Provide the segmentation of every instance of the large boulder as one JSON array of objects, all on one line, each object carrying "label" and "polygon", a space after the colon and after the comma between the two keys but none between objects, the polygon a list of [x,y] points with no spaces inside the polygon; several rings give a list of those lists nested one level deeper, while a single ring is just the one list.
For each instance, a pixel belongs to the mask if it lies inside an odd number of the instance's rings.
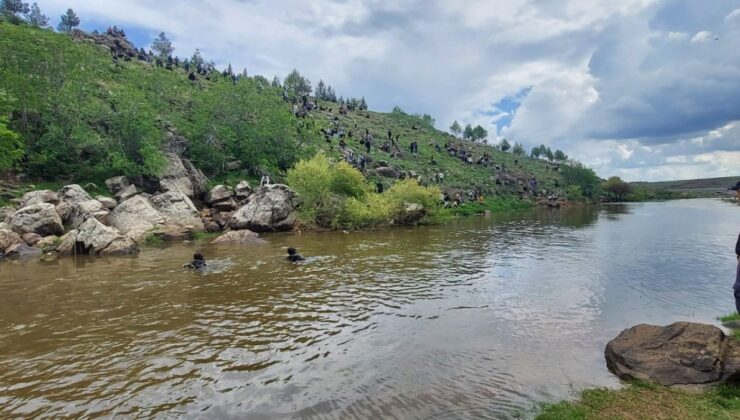
[{"label": "large boulder", "polygon": [[197,169],[189,160],[180,158],[176,153],[165,153],[167,163],[160,179],[160,187],[162,191],[167,192],[171,191],[180,192],[191,198],[199,196],[205,192],[207,183],[207,179],[200,170]]},{"label": "large boulder", "polygon": [[5,257],[10,258],[25,258],[40,256],[43,252],[39,249],[31,247],[24,243],[19,243],[11,246],[5,250]]},{"label": "large boulder", "polygon": [[138,239],[142,237],[146,231],[165,225],[166,221],[165,217],[154,208],[147,198],[137,195],[121,203],[109,214],[108,219],[109,224],[123,233]]},{"label": "large boulder", "polygon": [[[41,240],[43,239],[41,236],[35,233],[27,233],[22,236],[23,241],[29,246],[33,246]],[[52,235],[52,237],[54,236],[56,235]]]},{"label": "large boulder", "polygon": [[209,205],[217,203],[231,200],[234,194],[233,188],[223,185],[215,186],[208,192],[204,198],[204,202]]},{"label": "large boulder", "polygon": [[61,219],[57,213],[53,204],[47,203],[40,203],[22,208],[13,214],[8,221],[14,231],[20,234],[32,233],[36,233],[42,236],[56,235],[60,235],[64,233],[64,229]]},{"label": "large boulder", "polygon": [[237,230],[227,232],[215,239],[210,243],[215,244],[232,244],[236,243],[245,244],[263,244],[267,242],[260,238],[258,234],[252,231],[248,230]]},{"label": "large boulder", "polygon": [[107,210],[111,210],[116,207],[118,203],[115,199],[107,197],[101,196],[97,196],[96,199],[98,201],[102,204],[103,208]]},{"label": "large boulder", "polygon": [[57,212],[61,215],[63,215],[63,222],[67,229],[76,229],[89,218],[94,218],[101,221],[105,220],[109,213],[109,212],[99,200],[92,199],[74,203],[68,202],[61,203],[57,208]]},{"label": "large boulder", "polygon": [[400,178],[401,174],[401,173],[397,168],[393,167],[377,167],[375,170],[378,176],[395,179]]},{"label": "large boulder", "polygon": [[136,185],[128,185],[116,193],[115,196],[120,202],[127,200],[132,197],[136,195],[140,192]]},{"label": "large boulder", "polygon": [[247,203],[232,215],[229,225],[234,230],[248,229],[256,232],[277,231],[287,231],[293,228],[297,218],[296,209],[299,203],[295,192],[286,186],[279,184],[274,184],[261,187],[252,194]]},{"label": "large boulder", "polygon": [[641,324],[625,330],[607,344],[605,354],[608,368],[621,378],[643,380],[665,386],[713,384],[737,377],[740,372],[740,354],[738,343],[726,337],[720,329],[712,325],[684,322],[678,322],[665,327]]},{"label": "large boulder", "polygon": [[203,231],[204,227],[198,211],[194,204],[185,194],[175,191],[171,191],[166,193],[161,194],[151,197],[151,202],[154,208],[167,219],[167,223],[183,226],[192,226],[197,231]]},{"label": "large boulder", "polygon": [[4,229],[0,229],[0,252],[4,252],[10,247],[14,245],[24,243],[24,241],[19,234],[13,231]]},{"label": "large boulder", "polygon": [[79,228],[79,232],[76,237],[76,242],[81,244],[86,253],[93,255],[132,255],[138,253],[139,249],[133,240],[127,237],[122,235],[114,228],[106,226],[94,218],[89,218]]},{"label": "large boulder", "polygon": [[43,238],[33,245],[35,247],[41,250],[46,253],[51,252],[57,251],[60,244],[61,244],[61,240],[58,236],[52,235],[54,236],[48,236]]},{"label": "large boulder", "polygon": [[247,181],[243,180],[238,183],[234,189],[235,199],[240,202],[242,202],[249,198],[253,191],[250,185]]},{"label": "large boulder", "polygon": [[92,200],[93,198],[80,186],[76,184],[73,184],[62,187],[57,193],[60,202],[78,203],[79,202]]},{"label": "large boulder", "polygon": [[58,243],[56,246],[56,251],[61,255],[73,255],[76,251],[76,239],[78,234],[78,230],[71,230],[59,239]]},{"label": "large boulder", "polygon": [[59,200],[57,193],[53,191],[47,190],[38,190],[36,191],[32,191],[24,194],[21,200],[21,207],[25,207],[36,204],[45,203],[57,204]]},{"label": "large boulder", "polygon": [[131,183],[127,177],[123,176],[117,176],[107,179],[105,182],[106,186],[111,193],[115,195],[131,185]]}]

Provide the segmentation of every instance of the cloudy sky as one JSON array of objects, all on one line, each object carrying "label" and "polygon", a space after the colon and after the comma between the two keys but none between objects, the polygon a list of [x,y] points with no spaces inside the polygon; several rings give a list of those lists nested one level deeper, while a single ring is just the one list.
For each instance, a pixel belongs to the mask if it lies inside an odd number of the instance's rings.
[{"label": "cloudy sky", "polygon": [[618,175],[631,181],[740,175],[740,0],[484,0],[458,1],[428,0],[365,1],[257,0],[158,0],[38,0],[43,12],[54,21],[69,6],[81,17],[83,30],[103,30],[110,25],[122,26],[137,45],[148,47],[160,31],[165,31],[181,57],[190,56],[196,48],[219,65],[232,64],[235,69],[247,68],[248,73],[283,77],[294,67],[314,82],[323,79],[344,96],[365,96],[373,110],[387,111],[397,104],[409,113],[428,113],[436,118],[437,128],[446,129],[454,120],[486,126],[493,141],[499,136],[531,146],[542,143],[560,149],[594,168],[601,176]]}]

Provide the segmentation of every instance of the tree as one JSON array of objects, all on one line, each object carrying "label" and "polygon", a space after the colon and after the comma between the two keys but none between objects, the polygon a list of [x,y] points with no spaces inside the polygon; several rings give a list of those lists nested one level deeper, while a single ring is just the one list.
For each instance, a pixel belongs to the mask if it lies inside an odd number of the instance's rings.
[{"label": "tree", "polygon": [[282,85],[280,79],[277,75],[275,75],[272,81],[271,86],[274,87],[281,87]]},{"label": "tree", "polygon": [[204,64],[204,60],[201,55],[199,49],[196,49],[191,58],[190,61],[191,66],[197,70],[200,70]]},{"label": "tree", "polygon": [[23,149],[23,144],[19,135],[9,129],[6,125],[6,120],[0,118],[0,171],[12,169],[19,163],[24,154]]},{"label": "tree", "polygon": [[617,201],[623,201],[625,197],[632,189],[631,185],[627,183],[622,180],[617,176],[613,176],[603,183],[602,182],[602,187],[609,197]]},{"label": "tree", "polygon": [[562,162],[567,161],[568,157],[564,152],[559,149],[557,149],[554,153],[554,160]]},{"label": "tree", "polygon": [[470,124],[466,124],[465,128],[463,129],[463,133],[462,135],[463,139],[469,140],[473,140],[474,134],[473,129]]},{"label": "tree", "polygon": [[521,156],[525,156],[526,154],[526,152],[523,145],[520,143],[515,143],[513,147],[512,152],[514,155]]},{"label": "tree", "polygon": [[554,160],[554,155],[552,151],[549,146],[544,148],[544,154],[550,162]]},{"label": "tree", "polygon": [[363,96],[360,101],[359,108],[361,110],[367,110],[368,108],[367,102],[366,101],[364,97],[365,96]]},{"label": "tree", "polygon": [[327,97],[327,91],[325,83],[320,79],[315,89],[315,97],[321,100],[328,100]]},{"label": "tree", "polygon": [[42,13],[37,3],[33,3],[31,7],[30,12],[27,17],[27,20],[30,25],[40,28],[48,26],[48,21],[49,21],[48,17],[43,14]]},{"label": "tree", "polygon": [[394,106],[391,112],[394,114],[405,114],[405,113],[401,107],[397,105],[395,106]]},{"label": "tree", "polygon": [[73,10],[73,9],[69,8],[65,14],[61,16],[61,20],[57,27],[58,31],[65,33],[69,33],[76,27],[80,25],[80,20]]},{"label": "tree", "polygon": [[309,80],[304,77],[295,69],[294,69],[285,77],[283,85],[287,92],[295,97],[300,97],[306,95],[310,95],[312,90],[311,84]]},{"label": "tree", "polygon": [[561,176],[567,186],[577,186],[582,195],[591,198],[598,187],[600,179],[592,169],[585,166],[577,162],[576,163],[563,165],[560,169]]},{"label": "tree", "polygon": [[27,14],[29,13],[29,7],[27,3],[24,3],[20,0],[0,0],[0,12],[4,18],[8,19],[12,23],[17,24],[22,21],[20,15]]},{"label": "tree", "polygon": [[156,40],[155,39],[152,45],[152,49],[156,54],[159,59],[165,60],[172,55],[175,49],[172,45],[171,41],[167,38],[164,32],[161,32]]},{"label": "tree", "polygon": [[424,113],[421,117],[422,122],[426,125],[434,128],[435,120],[431,115]]},{"label": "tree", "polygon": [[485,130],[482,126],[478,125],[472,129],[472,140],[475,141],[483,141],[487,138],[488,134],[487,130]]},{"label": "tree", "polygon": [[538,159],[542,154],[540,147],[541,146],[537,146],[533,147],[530,154],[532,158]]},{"label": "tree", "polygon": [[502,139],[499,145],[500,149],[505,152],[509,150],[511,146],[509,142],[504,138],[505,139]]},{"label": "tree", "polygon": [[462,129],[458,122],[455,120],[451,126],[450,125],[450,130],[452,134],[458,137],[459,137],[462,132]]}]

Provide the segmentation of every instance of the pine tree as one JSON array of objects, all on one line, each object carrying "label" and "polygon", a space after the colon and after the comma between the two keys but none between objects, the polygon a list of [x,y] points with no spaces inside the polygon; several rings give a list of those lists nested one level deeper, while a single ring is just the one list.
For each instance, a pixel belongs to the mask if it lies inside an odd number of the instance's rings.
[{"label": "pine tree", "polygon": [[545,147],[544,155],[546,156],[549,161],[553,161],[554,159],[554,155],[550,147]]},{"label": "pine tree", "polygon": [[464,139],[468,140],[472,140],[474,135],[473,130],[473,129],[470,124],[466,124],[465,129],[464,127],[463,133],[462,135]]},{"label": "pine tree", "polygon": [[525,148],[522,144],[518,142],[514,144],[512,151],[513,154],[519,156],[525,156],[526,154]]},{"label": "pine tree", "polygon": [[359,109],[362,110],[367,110],[368,108],[367,102],[366,101],[364,97],[365,96],[363,96],[360,101],[359,105]]},{"label": "pine tree", "polygon": [[327,91],[326,86],[323,81],[323,80],[320,79],[315,89],[315,95],[318,99],[323,100],[327,100],[326,95]]},{"label": "pine tree", "polygon": [[327,87],[326,93],[327,99],[325,100],[333,102],[337,102],[337,99],[336,94],[332,87],[331,86],[327,86]]},{"label": "pine tree", "polygon": [[305,95],[310,95],[312,90],[310,81],[304,77],[294,68],[284,79],[284,86],[287,91],[291,94],[298,97]]},{"label": "pine tree", "polygon": [[204,61],[200,53],[199,49],[196,49],[192,56],[190,60],[191,66],[198,70],[203,67],[204,63]]},{"label": "pine tree", "polygon": [[540,157],[541,155],[540,147],[538,146],[536,146],[532,148],[531,153],[531,157],[535,158],[536,159]]},{"label": "pine tree", "polygon": [[476,141],[487,141],[488,132],[482,126],[478,125],[473,129],[473,140]]},{"label": "pine tree", "polygon": [[452,134],[458,137],[459,137],[462,132],[462,129],[458,122],[455,120],[451,126],[450,125],[450,130]]},{"label": "pine tree", "polygon": [[35,27],[44,27],[48,26],[48,22],[49,20],[47,16],[43,15],[37,3],[33,3],[31,7],[30,12],[27,17],[27,20],[29,24]]},{"label": "pine tree", "polygon": [[152,44],[152,50],[156,53],[158,58],[165,60],[173,54],[174,48],[170,40],[166,36],[164,32],[161,32],[158,37]]},{"label": "pine tree", "polygon": [[554,153],[554,159],[557,161],[562,161],[560,162],[567,161],[568,157],[567,156],[564,152],[559,149],[557,149]]},{"label": "pine tree", "polygon": [[29,8],[28,3],[24,3],[20,0],[0,0],[0,12],[4,18],[8,19],[12,23],[17,24],[22,21],[20,15],[29,14]]},{"label": "pine tree", "polygon": [[65,33],[69,33],[76,27],[80,25],[80,20],[73,10],[73,9],[69,8],[65,14],[61,16],[61,20],[57,27],[57,31]]},{"label": "pine tree", "polygon": [[501,150],[505,152],[508,151],[511,146],[509,142],[508,142],[505,138],[501,140],[500,145],[499,145]]},{"label": "pine tree", "polygon": [[277,75],[275,75],[271,83],[272,87],[276,87],[277,88],[282,86],[280,79]]}]

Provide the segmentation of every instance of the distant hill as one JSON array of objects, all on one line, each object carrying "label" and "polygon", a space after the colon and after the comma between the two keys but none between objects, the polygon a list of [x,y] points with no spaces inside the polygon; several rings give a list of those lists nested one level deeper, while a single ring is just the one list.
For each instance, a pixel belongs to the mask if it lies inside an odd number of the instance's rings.
[{"label": "distant hill", "polygon": [[670,181],[654,182],[637,182],[631,183],[634,187],[648,190],[659,191],[663,191],[675,194],[682,194],[694,197],[713,197],[730,195],[731,191],[727,189],[734,185],[740,180],[740,176],[733,177],[727,177]]},{"label": "distant hill", "polygon": [[[0,29],[0,113],[0,123],[20,134],[23,157],[15,169],[34,179],[99,183],[108,177],[119,175],[158,175],[164,164],[163,154],[173,139],[182,153],[215,181],[226,182],[266,172],[278,181],[298,159],[309,157],[321,150],[333,158],[340,159],[350,150],[369,156],[368,175],[373,182],[391,183],[393,178],[374,169],[379,165],[409,175],[413,173],[430,183],[439,173],[444,174],[443,189],[477,189],[488,195],[519,195],[533,175],[538,179],[540,189],[564,192],[564,184],[557,163],[507,153],[490,146],[463,140],[436,129],[419,117],[401,112],[384,113],[350,110],[345,116],[339,113],[340,104],[322,101],[303,118],[296,117],[291,109],[294,98],[287,98],[282,87],[257,74],[250,77],[212,70],[198,74],[178,63],[159,63],[129,43],[122,34],[93,35],[81,33],[68,35],[22,25],[1,24]],[[444,145],[453,143],[471,153],[474,163],[486,154],[490,157],[490,165],[472,164],[448,153]],[[398,138],[399,154],[393,155],[381,149],[389,130]],[[340,152],[338,135],[326,139],[324,131],[339,128],[345,135],[346,148]],[[369,154],[359,140],[368,131],[375,137]],[[418,143],[419,155],[409,153],[412,141]]]}]

